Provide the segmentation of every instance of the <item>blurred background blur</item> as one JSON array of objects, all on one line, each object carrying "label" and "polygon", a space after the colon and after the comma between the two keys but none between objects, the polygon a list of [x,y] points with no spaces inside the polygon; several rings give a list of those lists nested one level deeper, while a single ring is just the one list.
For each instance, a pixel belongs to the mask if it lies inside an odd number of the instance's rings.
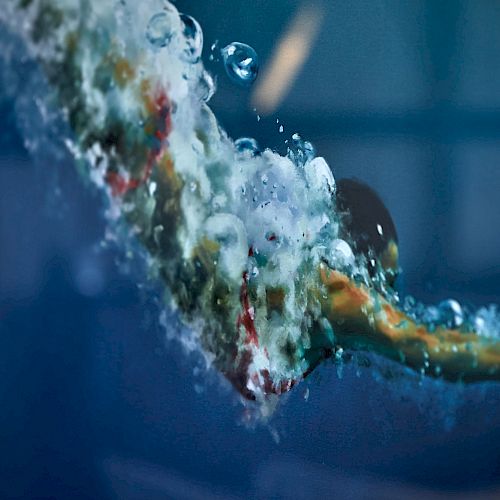
[{"label": "blurred background blur", "polygon": [[[55,165],[29,157],[16,124],[16,104],[3,99],[0,91],[0,497],[18,498],[498,498],[500,491],[500,388],[492,384],[465,388],[410,377],[387,381],[373,374],[382,371],[350,365],[339,374],[334,366],[324,366],[316,376],[293,391],[268,428],[247,429],[239,423],[243,411],[232,392],[212,374],[197,374],[199,362],[184,355],[177,344],[165,341],[165,331],[158,326],[160,290],[137,288],[140,272],[118,250],[100,245],[105,231],[102,199],[82,185],[68,157]],[[399,232],[402,272],[398,288],[427,303],[450,297],[474,306],[500,302],[500,3],[490,0],[416,1],[403,3],[393,0],[312,1],[286,0],[177,0],[179,10],[194,16],[204,28],[204,60],[217,81],[218,91],[210,103],[230,137],[254,136],[262,146],[286,152],[286,141],[296,131],[315,145],[318,154],[326,158],[337,178],[355,177],[374,187],[389,208]],[[251,89],[236,87],[224,73],[218,50],[209,49],[218,40],[218,49],[235,40],[251,44],[260,56],[261,73]],[[116,260],[131,270],[119,272]],[[279,445],[271,435],[280,434]]]}]

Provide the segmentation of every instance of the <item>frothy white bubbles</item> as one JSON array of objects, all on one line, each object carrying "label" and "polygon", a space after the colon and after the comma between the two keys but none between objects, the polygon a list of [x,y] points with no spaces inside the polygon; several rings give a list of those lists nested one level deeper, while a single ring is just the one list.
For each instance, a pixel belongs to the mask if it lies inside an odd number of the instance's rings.
[{"label": "frothy white bubbles", "polygon": [[292,141],[291,145],[288,149],[288,155],[296,164],[300,165],[304,165],[315,157],[315,150],[312,144],[308,141],[303,140],[297,132],[292,135]]},{"label": "frothy white bubbles", "polygon": [[484,307],[478,310],[473,320],[473,325],[477,333],[482,336],[488,338],[498,338],[500,330],[500,314],[496,305],[491,305],[488,307]]}]

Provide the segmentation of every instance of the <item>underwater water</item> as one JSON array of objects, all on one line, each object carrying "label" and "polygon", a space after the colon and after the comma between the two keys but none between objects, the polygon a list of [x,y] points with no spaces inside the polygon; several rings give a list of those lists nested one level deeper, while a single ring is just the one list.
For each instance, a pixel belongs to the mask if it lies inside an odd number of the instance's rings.
[{"label": "underwater water", "polygon": [[[25,130],[16,130],[16,115],[24,113],[8,100],[4,100],[2,130],[2,292],[2,323],[5,413],[2,428],[5,446],[2,461],[6,495],[21,495],[149,497],[272,496],[307,498],[339,492],[339,497],[354,497],[378,490],[380,496],[414,496],[433,491],[472,491],[495,488],[498,482],[498,389],[495,383],[464,387],[405,374],[389,381],[379,377],[386,365],[375,357],[338,367],[330,363],[294,390],[267,426],[249,430],[240,424],[242,410],[230,389],[200,369],[200,361],[185,355],[172,341],[165,346],[165,331],[158,326],[161,292],[150,285],[141,285],[141,263],[111,246],[100,248],[105,227],[102,201],[95,192],[82,189],[69,155],[61,157],[57,167],[49,155],[43,168],[28,155],[23,145]],[[410,272],[404,284],[426,303],[452,295],[478,306],[498,301],[495,274],[491,271],[480,284],[453,282],[451,270],[436,270],[435,290],[427,290]],[[395,147],[378,153],[378,162],[393,165],[406,159],[416,170],[403,140]],[[416,247],[423,238],[416,223],[397,224],[408,248]],[[214,101],[213,106],[236,138],[239,125],[237,112]],[[258,142],[270,147],[269,124],[253,121],[244,135],[261,135]],[[431,205],[442,196],[446,203],[445,185],[431,192],[423,190]],[[405,189],[405,182],[386,177],[392,190]],[[354,149],[373,148],[375,140],[360,146]],[[328,141],[318,133],[317,148]],[[281,118],[280,122],[293,128],[293,121]],[[423,149],[431,148],[432,140],[425,139]],[[351,130],[340,142],[346,147]],[[113,260],[121,259],[120,273]],[[280,129],[272,118],[277,137]],[[295,119],[307,120],[307,112]]]}]

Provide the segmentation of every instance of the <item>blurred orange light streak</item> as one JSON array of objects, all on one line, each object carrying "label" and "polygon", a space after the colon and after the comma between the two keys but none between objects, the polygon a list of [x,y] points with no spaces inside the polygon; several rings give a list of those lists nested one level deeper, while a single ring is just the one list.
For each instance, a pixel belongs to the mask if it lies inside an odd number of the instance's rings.
[{"label": "blurred orange light streak", "polygon": [[317,4],[301,7],[294,17],[287,30],[277,45],[264,76],[255,89],[252,99],[252,106],[257,108],[260,114],[270,114],[277,108],[287,95],[295,79],[309,55],[312,49],[322,23],[323,9]]}]

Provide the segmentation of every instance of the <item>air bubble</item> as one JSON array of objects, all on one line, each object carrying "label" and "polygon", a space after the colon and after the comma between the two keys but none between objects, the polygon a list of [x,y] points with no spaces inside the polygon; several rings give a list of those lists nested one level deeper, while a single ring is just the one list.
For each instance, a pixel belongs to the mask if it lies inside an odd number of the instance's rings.
[{"label": "air bubble", "polygon": [[246,44],[238,42],[233,42],[225,47],[221,52],[223,59],[226,72],[229,77],[233,82],[243,86],[250,86],[255,80],[258,74],[259,67],[258,62],[258,56],[253,48]]},{"label": "air bubble", "polygon": [[256,140],[252,138],[244,137],[236,140],[235,143],[235,147],[238,154],[240,156],[254,157],[260,155],[260,149],[258,144]]},{"label": "air bubble", "polygon": [[439,311],[440,319],[443,324],[449,328],[457,328],[461,326],[464,320],[464,316],[462,308],[457,301],[452,299],[448,299],[440,303],[438,307]]},{"label": "air bubble", "polygon": [[333,242],[330,254],[330,258],[331,260],[330,265],[335,268],[340,267],[349,266],[354,264],[355,258],[353,252],[351,248],[347,242],[341,239],[337,239],[333,241]]},{"label": "air bubble", "polygon": [[203,45],[203,34],[200,24],[192,17],[185,14],[180,14],[180,18],[183,24],[182,32],[186,43],[185,49],[181,52],[181,58],[186,61],[193,64],[198,62],[201,57]]},{"label": "air bubble", "polygon": [[146,30],[146,36],[151,45],[157,48],[161,48],[166,46],[170,43],[175,31],[174,19],[171,13],[167,12],[159,12],[151,17]]}]

